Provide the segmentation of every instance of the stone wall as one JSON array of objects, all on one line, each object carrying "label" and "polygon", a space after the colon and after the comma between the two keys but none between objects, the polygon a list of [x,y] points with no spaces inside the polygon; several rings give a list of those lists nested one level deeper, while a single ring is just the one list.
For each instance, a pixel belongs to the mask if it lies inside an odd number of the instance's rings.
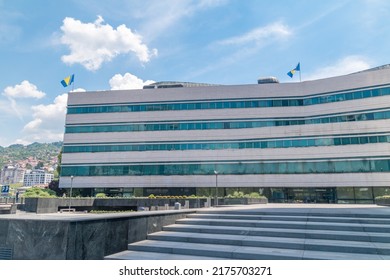
[{"label": "stone wall", "polygon": [[146,239],[147,234],[162,230],[163,226],[174,223],[178,219],[184,218],[189,213],[194,213],[193,210],[146,212],[116,214],[59,214],[55,216],[27,214],[23,216],[6,215],[0,216],[0,247],[13,249],[13,260],[101,260],[105,256],[126,250],[129,243]]},{"label": "stone wall", "polygon": [[268,199],[264,197],[265,198],[227,198],[219,199],[219,204],[224,205],[241,205],[260,204],[266,204],[268,203]]}]

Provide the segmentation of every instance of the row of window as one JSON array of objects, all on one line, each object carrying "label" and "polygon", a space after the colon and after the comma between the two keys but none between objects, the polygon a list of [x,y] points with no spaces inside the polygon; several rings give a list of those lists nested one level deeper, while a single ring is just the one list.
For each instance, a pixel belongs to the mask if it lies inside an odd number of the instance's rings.
[{"label": "row of window", "polygon": [[123,124],[101,125],[78,125],[66,126],[65,131],[67,133],[88,133],[111,132],[149,131],[182,130],[197,130],[220,129],[234,129],[279,126],[301,125],[308,124],[331,123],[345,122],[370,120],[389,119],[390,117],[390,111],[380,111],[382,112],[352,114],[339,116],[320,117],[310,118],[303,118],[279,120],[262,120],[240,121],[226,121],[204,122],[186,122],[168,123],[164,122],[150,123]]},{"label": "row of window", "polygon": [[67,113],[72,114],[105,113],[122,112],[161,111],[180,110],[195,110],[218,109],[243,108],[277,107],[296,106],[304,106],[349,100],[367,98],[379,96],[390,95],[390,87],[385,87],[383,88],[379,88],[353,91],[345,93],[329,94],[313,97],[289,99],[282,99],[282,98],[270,100],[262,99],[253,99],[242,101],[222,101],[183,103],[170,103],[148,104],[137,104],[115,105],[102,105],[100,106],[94,105],[79,107],[69,107]]},{"label": "row of window", "polygon": [[358,144],[377,143],[383,143],[390,142],[390,135],[382,135],[378,136],[364,136],[346,137],[324,138],[293,139],[281,140],[257,140],[234,142],[228,142],[192,143],[155,143],[151,144],[139,143],[130,144],[92,145],[65,146],[63,148],[63,153],[104,152],[140,151],[173,150],[209,150],[232,149],[251,149],[300,147],[321,146],[325,146]]},{"label": "row of window", "polygon": [[213,175],[215,170],[220,174],[230,175],[253,174],[294,174],[317,173],[333,173],[390,172],[390,159],[376,159],[372,160],[362,159],[364,160],[314,161],[302,161],[298,162],[294,161],[272,162],[249,162],[227,163],[219,163],[215,164],[207,163],[196,163],[182,164],[178,163],[146,165],[142,164],[132,165],[115,165],[101,166],[97,165],[85,166],[69,166],[63,165],[61,171],[61,176],[124,176],[128,175],[133,176],[164,175],[164,176],[173,175]]}]

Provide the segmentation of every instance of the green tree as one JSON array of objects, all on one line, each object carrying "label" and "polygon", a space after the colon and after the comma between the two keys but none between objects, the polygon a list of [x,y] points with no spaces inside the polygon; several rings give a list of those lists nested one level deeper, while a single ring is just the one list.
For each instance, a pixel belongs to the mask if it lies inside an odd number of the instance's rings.
[{"label": "green tree", "polygon": [[45,164],[41,161],[39,161],[35,167],[35,169],[43,169],[44,165]]},{"label": "green tree", "polygon": [[56,196],[61,197],[62,197],[65,192],[66,194],[66,190],[61,188],[59,188],[59,180],[53,180],[49,183],[48,188],[51,190],[55,192]]},{"label": "green tree", "polygon": [[56,170],[58,174],[58,178],[61,174],[61,169],[62,153],[62,149],[63,151],[62,147],[57,157],[58,161],[57,162],[57,166]]}]

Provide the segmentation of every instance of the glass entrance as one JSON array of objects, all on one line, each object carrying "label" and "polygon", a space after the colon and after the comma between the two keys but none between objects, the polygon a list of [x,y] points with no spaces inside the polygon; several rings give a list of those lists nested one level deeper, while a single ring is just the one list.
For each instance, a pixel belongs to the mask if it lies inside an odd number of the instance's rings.
[{"label": "glass entrance", "polygon": [[336,193],[336,188],[270,188],[270,196],[269,202],[291,203],[335,203]]}]

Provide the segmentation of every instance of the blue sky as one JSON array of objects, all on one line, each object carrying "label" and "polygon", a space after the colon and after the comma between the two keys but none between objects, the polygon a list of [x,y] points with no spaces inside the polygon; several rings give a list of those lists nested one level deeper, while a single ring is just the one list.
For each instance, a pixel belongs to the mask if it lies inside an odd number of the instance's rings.
[{"label": "blue sky", "polygon": [[75,74],[75,90],[84,91],[135,88],[141,88],[143,84],[152,81],[186,81],[222,84],[254,84],[259,76],[276,76],[282,82],[298,82],[299,78],[290,79],[286,73],[301,62],[302,81],[346,74],[389,63],[390,35],[390,0],[336,0],[320,1],[298,0],[273,1],[257,0],[141,0],[64,0],[60,1],[44,0],[0,0],[0,146],[7,146],[14,143],[50,142],[62,140],[68,88],[63,88],[59,81],[71,74]]}]

